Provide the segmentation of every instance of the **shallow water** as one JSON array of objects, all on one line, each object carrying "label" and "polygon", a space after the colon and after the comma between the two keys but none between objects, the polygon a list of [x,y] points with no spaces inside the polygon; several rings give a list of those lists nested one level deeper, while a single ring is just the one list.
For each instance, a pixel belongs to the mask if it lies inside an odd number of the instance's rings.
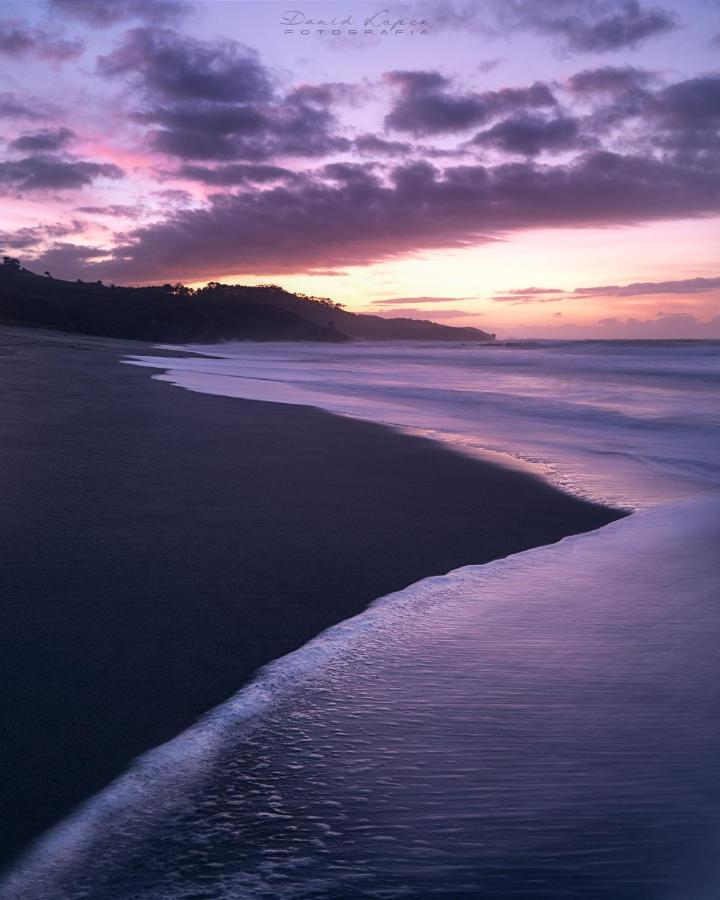
[{"label": "shallow water", "polygon": [[412,586],[269,668],[264,678],[197,728],[153,754],[40,848],[2,897],[198,898],[517,897],[695,898],[717,896],[720,789],[716,755],[720,733],[720,623],[714,550],[720,537],[720,505],[714,496],[667,509],[648,510],[595,532],[480,567],[470,567]]},{"label": "shallow water", "polygon": [[316,405],[331,411],[404,427],[470,451],[496,450],[511,459],[533,464],[542,474],[565,488],[610,504],[637,507],[690,495],[707,483],[720,484],[718,433],[720,426],[720,342],[545,342],[522,346],[397,343],[330,346],[314,344],[230,344],[192,347],[222,357],[213,359],[187,358],[173,362],[169,371],[167,358],[136,357],[137,363],[165,370],[159,378],[192,390],[261,400]]},{"label": "shallow water", "polygon": [[[709,900],[720,895],[720,780],[717,759],[720,731],[720,599],[716,558],[720,534],[720,492],[713,476],[718,467],[717,402],[709,388],[717,375],[717,351],[683,346],[660,361],[670,348],[623,350],[626,401],[610,440],[631,446],[633,479],[625,467],[601,465],[592,490],[613,492],[627,504],[646,508],[599,531],[411,585],[267,668],[255,682],[176,740],[140,758],[134,768],[38,844],[0,891],[3,900],[198,898],[538,898],[588,897],[636,900]],[[552,365],[573,371],[561,400],[545,401],[542,390],[530,403],[553,432],[540,463],[575,484],[583,465],[582,435],[597,426],[603,379],[614,377],[604,348],[595,353],[580,384],[579,348],[539,351],[574,357]],[[541,440],[528,425],[532,414],[521,403],[499,449]],[[278,348],[251,348],[247,361],[278,373]],[[629,384],[657,381],[653,406],[634,400]],[[306,368],[309,354],[329,352],[336,367],[338,348],[291,348]],[[533,380],[551,363],[509,361],[509,368],[533,367]],[[382,348],[357,353],[410,355],[414,348]],[[564,414],[565,455],[553,456]],[[407,425],[422,428],[414,400]],[[465,432],[478,442],[476,414]],[[170,377],[195,383],[198,371]],[[287,391],[288,373],[273,390]]]}]

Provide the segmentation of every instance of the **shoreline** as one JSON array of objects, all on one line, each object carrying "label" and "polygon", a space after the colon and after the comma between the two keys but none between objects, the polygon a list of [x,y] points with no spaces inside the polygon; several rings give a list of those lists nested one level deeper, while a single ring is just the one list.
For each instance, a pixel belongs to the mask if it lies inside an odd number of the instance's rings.
[{"label": "shoreline", "polygon": [[[182,798],[198,789],[225,749],[224,744],[230,734],[234,741],[250,739],[265,726],[265,720],[304,687],[311,692],[323,678],[323,669],[337,667],[339,659],[356,650],[384,628],[392,631],[414,615],[424,617],[441,602],[432,595],[450,589],[465,576],[476,575],[478,566],[468,565],[438,576],[430,576],[371,602],[365,609],[325,629],[301,646],[261,667],[237,693],[206,713],[178,735],[135,758],[129,767],[97,794],[93,795],[31,844],[0,881],[0,894],[9,898],[22,895],[36,883],[64,882],[67,862],[71,884],[78,856],[93,859],[96,844],[106,842],[121,821],[123,835],[131,835],[129,858],[141,853],[142,835],[151,822],[176,815]],[[575,540],[594,536],[592,531],[565,537],[555,544],[541,545],[481,566],[489,579],[530,559],[536,561],[542,559],[541,553],[559,548],[572,549]],[[152,794],[151,809],[144,801]]]},{"label": "shoreline", "polygon": [[580,501],[528,475],[466,457],[428,439],[309,408],[196,394],[153,379],[145,369],[120,364],[121,357],[150,350],[149,344],[1,328],[0,360],[6,380],[0,450],[6,480],[4,585],[8,654],[5,719],[9,732],[2,774],[5,816],[1,864],[4,868],[32,840],[122,773],[135,757],[171,739],[246,686],[258,669],[295,650],[326,629],[365,610],[375,600],[425,578],[557,541],[621,518],[625,513]]},{"label": "shoreline", "polygon": [[[681,834],[676,847],[686,853],[677,870],[639,855],[628,862],[625,835],[636,827],[657,843],[656,773],[663,770],[662,742],[646,735],[666,728],[668,695],[658,692],[648,717],[645,692],[605,691],[601,685],[638,677],[627,643],[642,652],[646,630],[658,623],[657,601],[663,606],[668,646],[694,646],[700,634],[705,652],[694,656],[693,678],[702,680],[703,722],[715,722],[711,659],[716,655],[712,604],[701,575],[695,594],[694,638],[677,633],[672,612],[686,609],[688,597],[672,591],[680,571],[712,571],[709,550],[718,527],[717,498],[704,497],[642,512],[610,525],[478,567],[469,566],[413,584],[321,634],[296,651],[268,665],[236,695],[169,742],[138,758],[130,769],[37,842],[0,888],[7,900],[95,895],[125,900],[140,893],[171,899],[202,879],[205,889],[230,895],[292,896],[328,858],[343,860],[320,897],[353,894],[358,881],[344,880],[348,853],[357,854],[369,883],[386,886],[389,864],[414,858],[413,884],[424,897],[427,883],[448,887],[460,868],[464,885],[471,866],[478,884],[491,878],[499,896],[518,896],[518,887],[537,890],[538,851],[544,861],[546,897],[581,884],[605,897],[620,883],[658,885],[657,865],[682,888],[695,881],[696,830]],[[699,811],[710,830],[716,821],[705,793],[712,784],[712,740],[694,742],[690,731],[682,746],[669,748],[676,765],[687,753],[706,776],[689,780],[691,822]],[[528,765],[528,742],[544,761],[541,771],[566,802],[557,804],[553,817],[537,794],[517,790],[517,769]],[[492,836],[493,806],[484,801],[498,788],[516,811],[513,841]],[[671,669],[650,650],[652,678],[674,690],[684,663],[671,654]],[[633,823],[611,840],[606,828],[608,793]],[[665,784],[665,820],[674,826],[687,820],[682,796]],[[425,858],[412,836],[434,839],[448,863],[433,882],[435,854]],[[653,571],[650,590],[636,592],[640,604],[624,607],[624,584],[644,585],[643,557]],[[407,838],[384,849],[367,837],[398,823]],[[651,802],[640,803],[616,772],[631,770]],[[298,851],[267,869],[267,850],[280,842]],[[544,851],[532,846],[532,822],[540,817],[549,839]],[[448,770],[459,765],[468,790],[448,785]],[[471,634],[478,653],[447,653],[452,636],[465,651]],[[598,623],[622,622],[629,615],[624,640]],[[433,764],[418,770],[416,755],[429,745]],[[614,562],[608,581],[596,578],[599,561]],[[464,820],[465,845],[456,847],[456,820]],[[523,603],[528,575],[535,575],[532,602]],[[636,723],[635,741],[627,752],[627,721]],[[575,822],[577,837],[567,846],[567,820]],[[317,839],[328,827],[335,840],[328,845]],[[595,849],[604,838],[612,864]],[[357,783],[344,775],[358,766],[363,772]],[[698,717],[698,710],[685,704],[681,716]],[[464,723],[459,735],[445,726],[459,720]],[[415,765],[393,766],[397,754]],[[588,704],[588,678],[597,688]],[[407,696],[417,677],[420,690]]]}]

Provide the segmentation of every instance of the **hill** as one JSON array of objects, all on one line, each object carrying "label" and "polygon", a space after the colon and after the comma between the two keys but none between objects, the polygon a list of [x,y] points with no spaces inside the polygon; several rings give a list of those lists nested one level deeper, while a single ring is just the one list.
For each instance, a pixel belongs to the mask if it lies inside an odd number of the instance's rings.
[{"label": "hill", "polygon": [[327,299],[289,292],[276,285],[264,285],[256,287],[223,284],[212,282],[195,293],[207,297],[231,297],[241,300],[245,299],[290,311],[304,319],[340,332],[352,338],[371,340],[424,340],[492,342],[495,336],[478,328],[449,326],[430,321],[405,318],[386,318],[381,316],[349,312],[340,305]]},{"label": "hill", "polygon": [[0,271],[0,322],[102,336],[158,342],[215,342],[225,340],[273,341],[278,340],[342,342],[352,338],[379,340],[463,340],[488,341],[494,337],[478,329],[452,327],[410,319],[391,319],[351,313],[329,300],[290,293],[274,285],[254,287],[210,283],[205,287],[195,291],[180,284],[143,287],[120,287],[96,282],[68,281],[34,273],[22,267],[17,259],[4,256]]},{"label": "hill", "polygon": [[245,299],[240,302],[233,298],[216,296],[202,296],[183,292],[182,286],[138,287],[106,286],[100,283],[71,282],[37,275],[21,268],[4,265],[0,268],[0,321],[7,324],[20,324],[101,336],[157,342],[213,342],[232,339],[261,341],[280,340],[345,341],[347,337],[326,327],[301,318],[289,310]]}]

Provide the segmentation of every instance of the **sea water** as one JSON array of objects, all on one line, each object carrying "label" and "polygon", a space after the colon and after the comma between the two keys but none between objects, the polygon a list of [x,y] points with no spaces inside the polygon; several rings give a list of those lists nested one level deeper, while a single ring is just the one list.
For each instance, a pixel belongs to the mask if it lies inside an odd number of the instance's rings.
[{"label": "sea water", "polygon": [[411,585],[266,668],[255,681],[180,737],[140,758],[131,770],[35,845],[0,890],[2,898],[134,898],[460,898],[614,898],[631,900],[709,900],[720,896],[720,592],[716,558],[720,535],[718,420],[719,345],[710,343],[582,344],[490,348],[404,345],[221,347],[222,358],[175,361],[165,378],[193,390],[304,403],[422,431],[475,452],[493,451],[597,498],[614,501],[637,512],[604,528],[480,566],[470,566]]},{"label": "sea water", "polygon": [[157,377],[191,390],[261,400],[319,406],[330,411],[413,430],[471,452],[500,451],[506,462],[523,461],[560,485],[603,502],[635,507],[688,495],[707,482],[720,483],[718,432],[720,421],[720,341],[586,341],[493,346],[460,344],[358,342],[349,345],[299,344],[230,344],[192,347],[219,358],[187,358],[168,362],[167,358],[137,357],[134,362],[164,370]]}]

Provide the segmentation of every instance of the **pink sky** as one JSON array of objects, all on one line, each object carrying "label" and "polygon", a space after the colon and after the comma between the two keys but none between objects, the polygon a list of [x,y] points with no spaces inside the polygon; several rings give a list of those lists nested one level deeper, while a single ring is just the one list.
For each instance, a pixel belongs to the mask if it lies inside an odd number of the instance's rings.
[{"label": "pink sky", "polygon": [[[720,337],[720,264],[717,257],[720,208],[720,5],[712,0],[650,4],[634,0],[497,0],[384,4],[154,0],[42,0],[0,3],[0,115],[4,126],[0,160],[0,246],[33,269],[68,278],[101,278],[119,283],[222,280],[253,283],[274,281],[292,290],[331,297],[354,309],[474,325],[505,336],[612,337]],[[335,18],[336,26],[313,24]]]}]

